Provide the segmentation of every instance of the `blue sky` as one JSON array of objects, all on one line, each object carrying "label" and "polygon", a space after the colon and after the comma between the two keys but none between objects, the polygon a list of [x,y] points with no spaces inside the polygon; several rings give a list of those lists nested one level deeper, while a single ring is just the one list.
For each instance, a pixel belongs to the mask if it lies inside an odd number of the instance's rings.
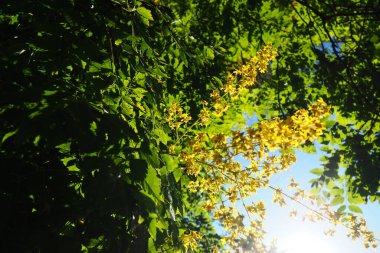
[{"label": "blue sky", "polygon": [[[332,226],[325,222],[313,223],[307,221],[303,222],[301,217],[293,218],[289,218],[289,213],[292,208],[296,208],[302,212],[303,208],[299,204],[288,202],[288,207],[281,207],[271,202],[272,198],[272,191],[268,189],[260,192],[256,197],[264,200],[267,204],[266,229],[268,242],[275,238],[280,249],[287,249],[289,253],[295,253],[290,249],[296,241],[302,242],[306,240],[309,246],[303,246],[304,252],[311,252],[315,248],[315,252],[328,253],[338,253],[342,252],[347,253],[360,253],[380,252],[373,249],[366,249],[362,246],[360,241],[353,241],[346,237],[347,229],[341,226],[337,226],[337,234],[333,237],[328,237],[324,235],[324,230]],[[285,189],[289,183],[289,178],[293,177],[295,181],[301,184],[301,188],[306,189],[310,189],[310,185],[309,180],[316,177],[308,171],[314,168],[318,167],[320,163],[319,159],[322,154],[320,151],[315,154],[308,154],[298,151],[297,154],[297,163],[285,172],[274,176],[271,181],[271,185],[280,187]],[[362,205],[363,215],[367,222],[369,229],[375,232],[377,238],[379,238],[380,233],[380,221],[379,217],[380,211],[380,207],[378,203]]]}]

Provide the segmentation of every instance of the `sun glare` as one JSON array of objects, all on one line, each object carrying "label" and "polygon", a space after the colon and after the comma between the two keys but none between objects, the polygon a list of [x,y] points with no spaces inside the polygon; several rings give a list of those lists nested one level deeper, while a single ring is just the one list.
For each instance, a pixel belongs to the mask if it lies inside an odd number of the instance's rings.
[{"label": "sun glare", "polygon": [[333,250],[326,240],[328,238],[323,238],[323,237],[306,234],[299,234],[292,237],[291,237],[286,241],[285,252],[288,253],[334,253]]}]

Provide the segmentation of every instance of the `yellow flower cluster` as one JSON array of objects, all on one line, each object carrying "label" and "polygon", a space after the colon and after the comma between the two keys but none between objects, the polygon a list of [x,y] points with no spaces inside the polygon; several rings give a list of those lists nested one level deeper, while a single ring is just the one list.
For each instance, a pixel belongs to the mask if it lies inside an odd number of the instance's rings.
[{"label": "yellow flower cluster", "polygon": [[330,107],[321,99],[319,99],[317,104],[314,104],[308,108],[308,110],[303,109],[299,110],[293,115],[283,120],[276,118],[270,121],[261,122],[256,133],[257,137],[255,137],[261,141],[261,145],[271,150],[279,148],[286,149],[289,147],[297,147],[304,143],[307,140],[313,141],[317,136],[322,134],[325,128],[321,122],[321,119],[326,116],[330,109]]},{"label": "yellow flower cluster", "polygon": [[[205,126],[209,125],[210,121],[213,117],[218,118],[222,117],[229,107],[228,97],[234,100],[238,99],[241,94],[248,88],[254,85],[259,72],[264,73],[269,65],[269,61],[273,60],[277,54],[277,51],[269,44],[259,51],[255,57],[251,58],[247,64],[241,66],[233,72],[228,74],[225,83],[221,89],[221,91],[217,90],[213,90],[210,95],[212,99],[212,103],[210,107],[207,107],[208,103],[203,101],[203,108],[198,116],[200,126]],[[174,122],[173,125],[179,124],[179,122]]]},{"label": "yellow flower cluster", "polygon": [[263,201],[259,201],[256,203],[252,203],[254,204],[249,205],[246,207],[249,212],[257,215],[260,219],[264,219],[265,214],[266,210],[265,205]]},{"label": "yellow flower cluster", "polygon": [[[189,191],[201,193],[205,200],[202,207],[210,213],[214,219],[218,220],[225,230],[230,232],[223,239],[231,248],[240,248],[248,238],[256,238],[256,246],[260,245],[259,239],[264,237],[264,230],[258,225],[263,222],[265,214],[265,206],[263,202],[252,202],[248,205],[244,205],[249,217],[254,217],[255,227],[243,225],[243,216],[234,206],[239,201],[245,201],[260,189],[267,186],[271,176],[288,167],[296,160],[290,149],[300,145],[309,139],[315,138],[322,132],[316,129],[323,129],[321,119],[327,115],[329,108],[322,99],[306,110],[302,109],[286,119],[282,120],[276,119],[259,124],[257,128],[249,127],[242,131],[234,130],[230,136],[222,133],[209,134],[204,132],[199,132],[197,136],[190,140],[180,157],[188,174],[198,176],[196,180],[188,184]],[[251,165],[243,169],[239,162],[235,161],[235,156],[241,156],[250,161]],[[285,204],[283,196],[279,190],[275,195],[274,201],[281,205]],[[296,194],[305,195],[300,189]],[[280,149],[284,152],[271,152]],[[292,186],[296,188],[297,184],[293,182]]]},{"label": "yellow flower cluster", "polygon": [[199,115],[200,123],[201,126],[207,126],[209,123],[211,117],[210,112],[207,108],[203,108],[200,113]]},{"label": "yellow flower cluster", "polygon": [[269,64],[269,62],[275,58],[278,52],[273,48],[271,44],[269,44],[262,49],[262,50],[258,52],[257,56],[250,59],[247,64],[243,65],[238,69],[228,75],[226,82],[222,89],[227,94],[229,94],[232,99],[237,99],[242,92],[244,90],[254,85],[257,77],[258,73],[265,73]]},{"label": "yellow flower cluster", "polygon": [[224,98],[220,93],[219,91],[215,90],[211,93],[211,97],[213,100],[213,110],[214,108],[213,115],[218,118],[220,117],[228,110],[229,106],[227,102]]},{"label": "yellow flower cluster", "polygon": [[358,238],[363,238],[364,240],[364,245],[366,248],[373,247],[371,248],[375,248],[377,247],[377,243],[373,232],[368,230],[366,223],[366,221],[362,218],[358,218],[357,216],[351,215],[348,218],[349,224],[351,225],[350,228],[348,236],[354,240]]},{"label": "yellow flower cluster", "polygon": [[195,231],[190,231],[189,233],[185,233],[181,235],[180,239],[182,242],[186,250],[190,249],[192,250],[196,248],[198,244],[198,241],[202,238],[201,234]]},{"label": "yellow flower cluster", "polygon": [[281,206],[285,206],[286,204],[285,199],[284,201],[284,197],[281,191],[277,190],[276,189],[273,201],[274,203],[278,203]]},{"label": "yellow flower cluster", "polygon": [[191,116],[183,112],[183,108],[177,103],[173,102],[170,106],[168,110],[167,118],[167,122],[168,122],[170,128],[174,129],[178,129],[182,124],[185,124],[191,120]]},{"label": "yellow flower cluster", "polygon": [[[277,56],[277,51],[269,44],[259,51],[255,57],[251,58],[247,64],[241,66],[233,72],[228,74],[225,85],[221,89],[223,94],[218,90],[214,90],[210,95],[213,102],[210,108],[207,108],[208,103],[204,101],[203,104],[204,107],[198,116],[198,122],[200,126],[207,126],[212,118],[213,117],[220,118],[229,109],[229,103],[226,98],[228,95],[232,100],[236,100],[243,91],[254,85],[259,72],[264,73],[269,65],[269,61],[273,60]],[[172,129],[177,129],[182,125],[191,120],[190,116],[183,112],[183,108],[177,103],[172,103],[169,108],[167,116],[167,122]]]},{"label": "yellow flower cluster", "polygon": [[201,169],[201,167],[199,163],[195,161],[195,154],[183,153],[180,156],[180,157],[182,161],[185,165],[186,171],[188,175],[192,175],[197,176]]}]

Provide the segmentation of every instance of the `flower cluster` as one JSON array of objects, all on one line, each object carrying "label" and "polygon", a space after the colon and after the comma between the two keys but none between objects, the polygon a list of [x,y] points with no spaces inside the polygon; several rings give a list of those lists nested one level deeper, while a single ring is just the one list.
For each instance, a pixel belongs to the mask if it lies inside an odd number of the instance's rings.
[{"label": "flower cluster", "polygon": [[[262,202],[252,203],[246,207],[246,211],[256,215],[257,219],[252,221],[252,226],[243,226],[244,216],[238,212],[234,205],[238,201],[248,197],[258,189],[263,187],[268,183],[261,178],[265,173],[265,178],[269,178],[271,173],[277,171],[272,165],[286,160],[285,156],[280,159],[273,156],[263,158],[263,150],[256,152],[256,147],[258,143],[256,132],[251,130],[249,135],[243,132],[234,131],[232,136],[227,136],[222,133],[216,133],[212,135],[200,131],[189,141],[187,146],[178,154],[188,175],[195,176],[196,180],[189,183],[188,188],[190,192],[202,193],[204,201],[202,207],[220,221],[225,229],[229,231],[229,235],[224,238],[224,242],[234,248],[239,244],[244,244],[244,238],[250,238],[254,243],[256,249],[264,249],[262,242],[264,231],[262,225],[265,213],[265,207]],[[193,125],[198,125],[202,128],[208,126],[213,118],[220,118],[229,109],[231,102],[236,100],[248,88],[254,85],[259,72],[265,72],[270,60],[274,59],[277,51],[269,44],[247,63],[228,75],[224,86],[220,90],[215,90],[210,94],[212,103],[203,102],[203,108],[198,116],[198,121]],[[177,131],[179,127],[188,122],[190,118],[178,103],[172,103],[168,111],[167,120],[169,126]],[[240,164],[232,159],[240,153],[254,161],[252,168],[243,169]],[[197,237],[192,233],[183,235],[182,241],[186,249],[195,245]],[[252,172],[259,173],[257,157],[267,159],[266,163],[261,165],[266,168],[262,175],[253,176]],[[176,150],[174,144],[170,148],[170,154],[176,155]],[[229,201],[229,205],[223,203],[227,200]],[[225,185],[231,185],[226,190]],[[177,135],[177,141],[181,139]]]},{"label": "flower cluster", "polygon": [[171,129],[178,129],[181,125],[185,124],[191,120],[191,116],[183,112],[183,108],[177,103],[173,102],[170,106],[168,110],[167,119],[168,124]]},{"label": "flower cluster", "polygon": [[301,145],[307,140],[313,141],[317,136],[322,134],[325,128],[321,122],[321,119],[326,116],[330,109],[330,107],[320,98],[317,103],[309,107],[308,110],[304,109],[299,110],[293,115],[283,120],[276,118],[270,121],[261,122],[256,133],[259,136],[255,137],[260,141],[262,146],[272,150],[277,148],[286,149],[290,147],[296,147]]},{"label": "flower cluster", "polygon": [[368,229],[366,225],[366,221],[362,218],[352,215],[350,215],[347,219],[350,225],[350,227],[348,237],[352,238],[352,240],[354,240],[358,238],[363,238],[364,240],[364,246],[367,248],[371,247],[376,249],[377,245],[377,241],[376,240],[373,232],[368,230]]},{"label": "flower cluster", "polygon": [[195,231],[190,231],[189,233],[185,233],[181,235],[180,239],[182,242],[187,252],[188,249],[195,249],[197,246],[198,245],[198,241],[202,238],[201,234]]},{"label": "flower cluster", "polygon": [[[276,56],[276,51],[269,44],[247,63],[228,75],[225,84],[220,91],[215,89],[211,94],[212,102],[209,104],[204,101],[197,123],[200,129],[193,138],[189,140],[178,156],[182,162],[185,172],[196,179],[188,184],[188,191],[202,195],[203,202],[202,206],[214,219],[218,220],[226,231],[223,241],[230,249],[247,248],[247,241],[251,241],[256,252],[265,252],[263,241],[264,234],[263,223],[265,212],[265,206],[263,202],[247,201],[257,190],[268,186],[269,178],[274,174],[289,167],[295,160],[292,149],[302,144],[307,140],[312,140],[322,133],[323,129],[321,119],[327,115],[329,108],[323,100],[319,100],[317,104],[313,105],[307,109],[301,109],[291,116],[283,120],[276,118],[270,121],[261,122],[257,127],[248,127],[242,131],[234,130],[231,134],[219,133],[208,133],[206,127],[213,117],[217,118],[222,117],[232,103],[245,94],[247,89],[255,84],[258,73],[265,72],[271,60]],[[171,129],[177,129],[183,124],[187,123],[190,119],[178,104],[174,103],[169,107],[167,120]],[[183,235],[182,240],[186,248],[195,246],[197,237],[194,233]],[[244,217],[234,205],[238,202],[242,202],[245,208],[247,217],[252,217],[250,226],[244,226]],[[251,162],[249,166],[244,168],[236,160],[237,155]],[[286,202],[279,191],[274,200],[282,205]],[[274,150],[283,150],[279,154]],[[170,153],[175,153],[175,146]]]},{"label": "flower cluster", "polygon": [[[203,102],[203,107],[194,126],[198,126],[195,136],[186,142],[180,152],[173,146],[170,153],[174,155],[178,155],[184,167],[184,171],[194,179],[187,184],[189,191],[202,196],[202,206],[214,219],[219,221],[226,233],[222,240],[228,249],[242,249],[246,251],[265,252],[263,241],[264,233],[263,223],[265,215],[265,204],[260,201],[253,201],[251,197],[260,189],[267,187],[272,188],[275,192],[273,201],[282,206],[286,204],[282,190],[269,186],[269,180],[271,176],[286,169],[296,161],[293,149],[320,136],[325,129],[322,120],[328,115],[330,108],[322,99],[305,109],[301,109],[292,115],[284,119],[278,118],[261,122],[255,126],[247,127],[243,130],[233,130],[230,135],[222,132],[208,132],[207,127],[213,117],[218,118],[222,117],[232,103],[245,94],[248,87],[254,85],[258,74],[266,71],[270,61],[276,57],[276,51],[269,44],[247,63],[228,75],[225,83],[221,90],[215,90],[211,93],[212,103]],[[177,129],[191,119],[178,104],[174,103],[170,106],[167,120],[171,129]],[[374,236],[365,229],[363,222],[351,221],[350,237],[357,238],[363,235],[367,245],[374,245]],[[326,216],[334,224],[338,223],[340,217],[326,207],[321,209],[317,212],[308,212],[304,217],[316,221]],[[181,235],[181,239],[186,249],[195,248],[201,236],[193,231],[188,234]],[[300,199],[309,200],[313,203],[314,199],[299,188],[298,184],[292,180],[289,188],[296,190],[291,198],[295,200]],[[236,203],[242,203],[246,212],[244,216],[236,207]],[[243,168],[237,158],[249,161],[250,165]],[[244,217],[248,217],[250,221],[249,227],[244,224]],[[297,211],[293,210],[290,216],[297,216]],[[331,229],[327,234],[333,234]]]},{"label": "flower cluster", "polygon": [[213,90],[210,95],[212,102],[211,106],[207,109],[207,102],[203,103],[204,107],[199,114],[199,126],[207,126],[212,118],[221,118],[229,108],[231,103],[232,102],[227,99],[236,100],[249,88],[255,85],[258,73],[263,73],[266,71],[270,61],[274,59],[278,52],[269,44],[259,51],[256,56],[252,58],[245,64],[227,75],[226,81],[221,90]]},{"label": "flower cluster", "polygon": [[269,62],[275,58],[278,52],[273,48],[271,44],[269,44],[262,49],[256,56],[250,59],[247,64],[243,65],[239,68],[232,72],[233,73],[228,74],[226,82],[222,89],[225,93],[229,94],[232,99],[238,99],[240,94],[246,89],[254,85],[257,77],[258,73],[266,73]]},{"label": "flower cluster", "polygon": [[[188,187],[190,191],[202,194],[205,200],[202,206],[212,215],[214,219],[219,220],[224,229],[229,232],[223,239],[231,248],[241,247],[248,238],[255,238],[257,246],[264,235],[264,230],[257,224],[262,224],[265,214],[265,206],[263,202],[251,202],[244,207],[250,217],[254,217],[255,226],[243,226],[243,216],[234,206],[239,201],[247,202],[247,199],[256,193],[258,189],[268,186],[269,178],[274,174],[289,167],[296,160],[290,149],[300,145],[309,139],[315,138],[322,133],[323,126],[320,120],[327,115],[329,108],[323,100],[319,100],[317,104],[313,105],[306,110],[302,109],[284,120],[275,119],[270,121],[260,123],[257,127],[248,127],[243,131],[234,130],[230,136],[220,133],[211,134],[202,132],[189,141],[189,144],[180,155],[184,164],[186,172],[190,175],[199,175],[196,180],[189,183]],[[250,166],[243,168],[240,163],[235,160],[238,155],[250,161]],[[274,201],[281,205],[285,204],[283,196],[279,190],[275,195]],[[274,151],[279,149],[283,151],[276,155]],[[298,195],[302,195],[302,191],[298,191]],[[293,182],[293,188],[297,183]]]}]

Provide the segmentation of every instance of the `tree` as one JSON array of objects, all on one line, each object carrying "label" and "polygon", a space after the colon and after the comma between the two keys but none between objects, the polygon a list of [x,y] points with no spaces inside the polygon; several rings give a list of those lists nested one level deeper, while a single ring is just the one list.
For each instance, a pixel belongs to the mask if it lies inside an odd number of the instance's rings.
[{"label": "tree", "polygon": [[[158,150],[165,150],[168,138],[166,127],[160,124],[168,87],[176,88],[175,78],[168,78],[169,75],[181,76],[174,62],[180,52],[170,29],[170,11],[153,3],[141,2],[129,3],[121,1],[25,1],[1,3],[1,57],[2,61],[1,124],[2,144],[1,148],[2,188],[2,250],[45,252],[60,250],[64,252],[91,251],[107,251],[114,252],[143,250],[153,245],[152,238],[163,238],[164,232],[157,232],[156,228],[170,227],[169,233],[175,233],[178,224],[171,215],[169,206],[178,207],[177,200],[169,196],[180,184],[169,175],[165,177],[159,173],[162,163],[158,156]],[[172,80],[173,85],[161,85]]]},{"label": "tree", "polygon": [[[332,136],[321,137],[321,141],[338,142],[340,133],[349,132],[339,151],[332,151],[321,179],[337,178],[335,156],[353,157],[346,172],[352,176],[347,188],[352,192],[376,197],[376,157],[378,153],[378,127],[376,109],[367,110],[377,102],[375,80],[378,75],[376,18],[366,19],[362,25],[355,21],[350,31],[344,30],[346,20],[374,17],[378,10],[365,5],[359,10],[324,4],[309,6],[300,1],[279,4],[275,1],[161,1],[126,1],[118,0],[96,1],[5,1],[0,4],[1,82],[1,141],[0,162],[2,170],[1,184],[1,204],[3,211],[1,226],[2,250],[18,252],[82,251],[86,252],[167,251],[197,245],[207,251],[220,247],[219,237],[212,228],[210,217],[198,203],[206,196],[189,192],[188,185],[197,181],[197,172],[188,173],[186,165],[186,148],[195,148],[190,142],[206,128],[209,134],[216,131],[224,136],[244,136],[244,132],[236,132],[245,122],[243,111],[267,120],[280,114],[271,127],[277,127],[291,123],[291,115],[303,115],[305,109],[320,96],[337,107],[338,124],[331,126]],[[250,66],[250,59],[271,41],[281,54],[269,67],[269,72],[263,73],[274,56],[265,51],[255,72],[232,72],[242,66]],[[336,20],[343,23],[337,26],[343,35],[329,37],[326,46],[324,37],[317,42],[319,29],[334,29]],[[364,94],[351,96],[349,92],[359,77],[366,81]],[[362,172],[363,156],[370,156],[373,162],[369,182]],[[358,131],[343,121],[351,119],[368,124]],[[337,77],[333,71],[336,66],[348,69]],[[290,149],[284,149],[283,157],[292,158]],[[369,103],[362,107],[358,102],[364,96]],[[209,138],[207,147],[220,145]],[[256,247],[241,240],[239,246]],[[346,98],[352,98],[354,103],[348,108]],[[278,139],[266,139],[267,143],[274,142],[278,146]],[[204,236],[199,241],[195,240],[201,232]],[[326,8],[332,12],[314,12]],[[220,97],[212,91],[224,91]],[[363,65],[363,59],[367,59],[368,69]],[[261,210],[258,203],[252,210]],[[344,45],[338,40],[345,36]],[[313,87],[306,88],[309,80]]]},{"label": "tree", "polygon": [[[378,37],[380,5],[378,1],[315,1],[311,3],[304,1],[236,1],[204,3],[203,1],[187,1],[187,5],[177,6],[170,0],[170,4],[184,17],[184,24],[199,44],[214,44],[216,52],[228,51],[235,60],[245,61],[250,58],[250,49],[259,47],[271,41],[279,50],[279,55],[270,73],[270,77],[259,81],[261,88],[258,95],[262,110],[256,108],[256,113],[264,119],[279,115],[283,117],[293,113],[298,108],[303,107],[322,96],[328,103],[334,106],[334,119],[330,122],[327,134],[318,141],[326,153],[322,170],[313,170],[318,176],[312,186],[327,186],[331,189],[339,187],[339,194],[346,189],[346,198],[353,205],[378,200],[380,182],[379,157],[379,88],[377,84],[379,77],[379,42]],[[312,152],[313,146],[308,142],[308,150]]]}]

